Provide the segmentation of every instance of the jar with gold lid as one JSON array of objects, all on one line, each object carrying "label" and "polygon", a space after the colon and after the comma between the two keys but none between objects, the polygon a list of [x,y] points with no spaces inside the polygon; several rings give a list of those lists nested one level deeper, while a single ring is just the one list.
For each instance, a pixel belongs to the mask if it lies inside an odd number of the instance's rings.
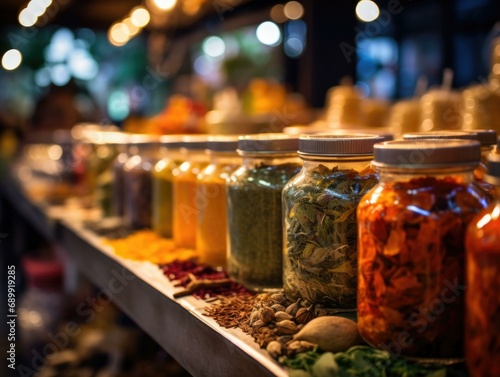
[{"label": "jar with gold lid", "polygon": [[489,204],[489,198],[474,182],[473,172],[480,160],[480,145],[478,141],[464,140],[406,140],[376,144],[374,148],[374,165],[379,171],[380,182],[361,200],[357,210],[358,220],[358,328],[365,341],[377,348],[383,348],[388,344],[395,345],[402,356],[451,361],[462,359],[464,355],[463,328],[464,324],[465,250],[464,239],[465,231],[472,218]]}]

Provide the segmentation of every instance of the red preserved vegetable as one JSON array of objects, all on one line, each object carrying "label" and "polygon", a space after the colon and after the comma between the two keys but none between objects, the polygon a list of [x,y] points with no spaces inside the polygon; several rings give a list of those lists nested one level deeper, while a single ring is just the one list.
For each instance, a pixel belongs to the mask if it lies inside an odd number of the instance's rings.
[{"label": "red preserved vegetable", "polygon": [[491,377],[500,375],[500,156],[491,154],[489,158],[488,175],[484,178],[495,185],[497,201],[481,212],[473,219],[468,228],[466,238],[467,281],[466,304],[466,361],[470,375],[474,377]]},{"label": "red preserved vegetable", "polygon": [[359,270],[358,317],[360,332],[366,341],[377,347],[390,349],[407,356],[441,358],[463,358],[463,322],[465,281],[464,266],[464,236],[467,225],[473,216],[485,207],[486,202],[474,186],[465,184],[454,178],[418,177],[405,182],[387,182],[377,187],[363,199],[358,208],[359,238]]}]

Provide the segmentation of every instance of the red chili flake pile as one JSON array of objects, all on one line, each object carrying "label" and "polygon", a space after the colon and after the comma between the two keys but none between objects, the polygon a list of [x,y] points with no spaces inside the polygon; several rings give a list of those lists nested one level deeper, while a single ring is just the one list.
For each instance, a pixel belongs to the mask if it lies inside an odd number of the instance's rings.
[{"label": "red chili flake pile", "polygon": [[[193,276],[198,280],[211,280],[228,279],[229,277],[226,271],[214,268],[208,265],[202,264],[191,259],[189,260],[176,260],[170,263],[166,264],[160,266],[165,276],[171,281],[175,282],[174,286],[186,288],[192,280],[191,277]],[[232,296],[236,295],[249,296],[255,294],[233,280],[227,286],[201,288],[195,291],[192,295],[199,299],[206,300],[220,296]]]}]

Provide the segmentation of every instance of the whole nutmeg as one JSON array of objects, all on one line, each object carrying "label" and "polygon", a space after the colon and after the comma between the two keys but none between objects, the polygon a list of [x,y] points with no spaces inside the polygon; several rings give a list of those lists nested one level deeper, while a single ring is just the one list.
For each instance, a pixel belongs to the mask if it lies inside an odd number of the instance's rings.
[{"label": "whole nutmeg", "polygon": [[313,307],[312,305],[307,308],[300,308],[295,315],[295,322],[298,324],[304,324],[308,322],[314,318],[314,314]]},{"label": "whole nutmeg", "polygon": [[279,322],[285,320],[292,320],[293,318],[292,316],[287,313],[283,311],[279,311],[274,314],[274,315],[277,322]]},{"label": "whole nutmeg", "polygon": [[283,347],[281,343],[277,341],[272,341],[270,342],[269,342],[266,348],[267,352],[269,353],[272,358],[276,359],[283,354]]},{"label": "whole nutmeg", "polygon": [[299,299],[294,303],[290,304],[286,309],[286,313],[292,316],[295,316],[300,307],[300,299]]},{"label": "whole nutmeg", "polygon": [[262,307],[259,311],[259,316],[261,321],[266,324],[271,322],[274,320],[275,316],[275,314],[273,310],[269,307]]},{"label": "whole nutmeg", "polygon": [[293,321],[289,320],[282,320],[276,324],[277,328],[277,333],[281,335],[290,335],[294,334],[298,332],[297,326]]}]

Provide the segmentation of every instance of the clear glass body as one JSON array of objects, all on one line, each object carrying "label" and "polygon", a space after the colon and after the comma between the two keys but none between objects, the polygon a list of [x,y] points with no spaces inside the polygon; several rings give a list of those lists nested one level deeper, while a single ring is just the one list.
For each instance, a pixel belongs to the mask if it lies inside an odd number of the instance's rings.
[{"label": "clear glass body", "polygon": [[283,191],[284,245],[284,260],[283,281],[284,291],[287,297],[295,299],[301,298],[313,304],[322,304],[328,307],[356,310],[357,272],[357,239],[356,208],[361,198],[378,183],[378,177],[371,165],[372,156],[357,157],[304,159],[304,165],[300,173],[287,183]]},{"label": "clear glass body", "polygon": [[358,207],[358,328],[365,341],[380,349],[394,344],[402,356],[443,359],[461,359],[464,355],[463,329],[464,325],[465,269],[465,231],[472,218],[489,204],[489,197],[474,183],[473,168],[458,167],[454,168],[429,170],[380,169],[380,182],[361,201]]},{"label": "clear glass body", "polygon": [[489,183],[484,181],[484,177],[487,173],[488,169],[487,168],[487,157],[493,150],[494,146],[481,146],[481,161],[478,167],[474,171],[474,175],[477,182],[481,187],[493,197],[495,191],[495,187]]},{"label": "clear glass body", "polygon": [[196,240],[196,249],[199,255],[200,261],[216,267],[226,267],[227,255],[227,205],[226,182],[232,172],[236,170],[241,164],[241,158],[236,153],[210,152],[210,164],[197,176],[196,192],[198,207],[198,218]]},{"label": "clear glass body", "polygon": [[96,178],[96,183],[95,198],[96,204],[101,210],[102,217],[109,217],[113,215],[113,206],[112,202],[113,198],[113,192],[112,188],[113,182],[113,167],[118,155],[126,149],[123,145],[109,144],[103,144],[99,145],[94,145],[94,156],[93,168]]},{"label": "clear glass body", "polygon": [[128,158],[123,167],[124,191],[124,221],[125,225],[133,229],[151,228],[152,216],[152,173],[154,166],[157,161],[157,151],[155,147],[151,146],[132,146],[128,148]]},{"label": "clear glass body", "polygon": [[125,204],[124,199],[124,166],[128,159],[128,156],[126,152],[123,152],[118,155],[113,163],[112,168],[112,175],[113,173],[111,189],[112,197],[112,215],[119,217],[123,217],[124,213],[124,208]]},{"label": "clear glass body", "polygon": [[500,240],[500,184],[496,188],[496,199],[490,206],[479,213],[471,222],[467,230],[466,241],[467,279],[466,302],[466,361],[470,377],[491,377],[500,375]]},{"label": "clear glass body", "polygon": [[282,190],[286,183],[300,171],[302,163],[296,154],[255,154],[243,156],[243,166],[238,169],[229,177],[227,185],[228,205],[228,259],[227,263],[229,276],[249,289],[260,291],[282,289],[282,261],[283,257],[282,222]]},{"label": "clear glass body", "polygon": [[191,150],[186,152],[186,161],[176,168],[173,172],[173,239],[176,246],[186,248],[190,248],[194,249],[196,246],[196,229],[199,205],[196,200],[196,182],[197,176],[208,164],[208,157],[204,151]]},{"label": "clear glass body", "polygon": [[167,238],[171,238],[173,233],[172,231],[173,223],[173,171],[184,162],[184,154],[177,148],[172,150],[165,150],[161,153],[165,156],[156,163],[153,172],[153,209],[152,226],[154,231],[161,236]]}]

